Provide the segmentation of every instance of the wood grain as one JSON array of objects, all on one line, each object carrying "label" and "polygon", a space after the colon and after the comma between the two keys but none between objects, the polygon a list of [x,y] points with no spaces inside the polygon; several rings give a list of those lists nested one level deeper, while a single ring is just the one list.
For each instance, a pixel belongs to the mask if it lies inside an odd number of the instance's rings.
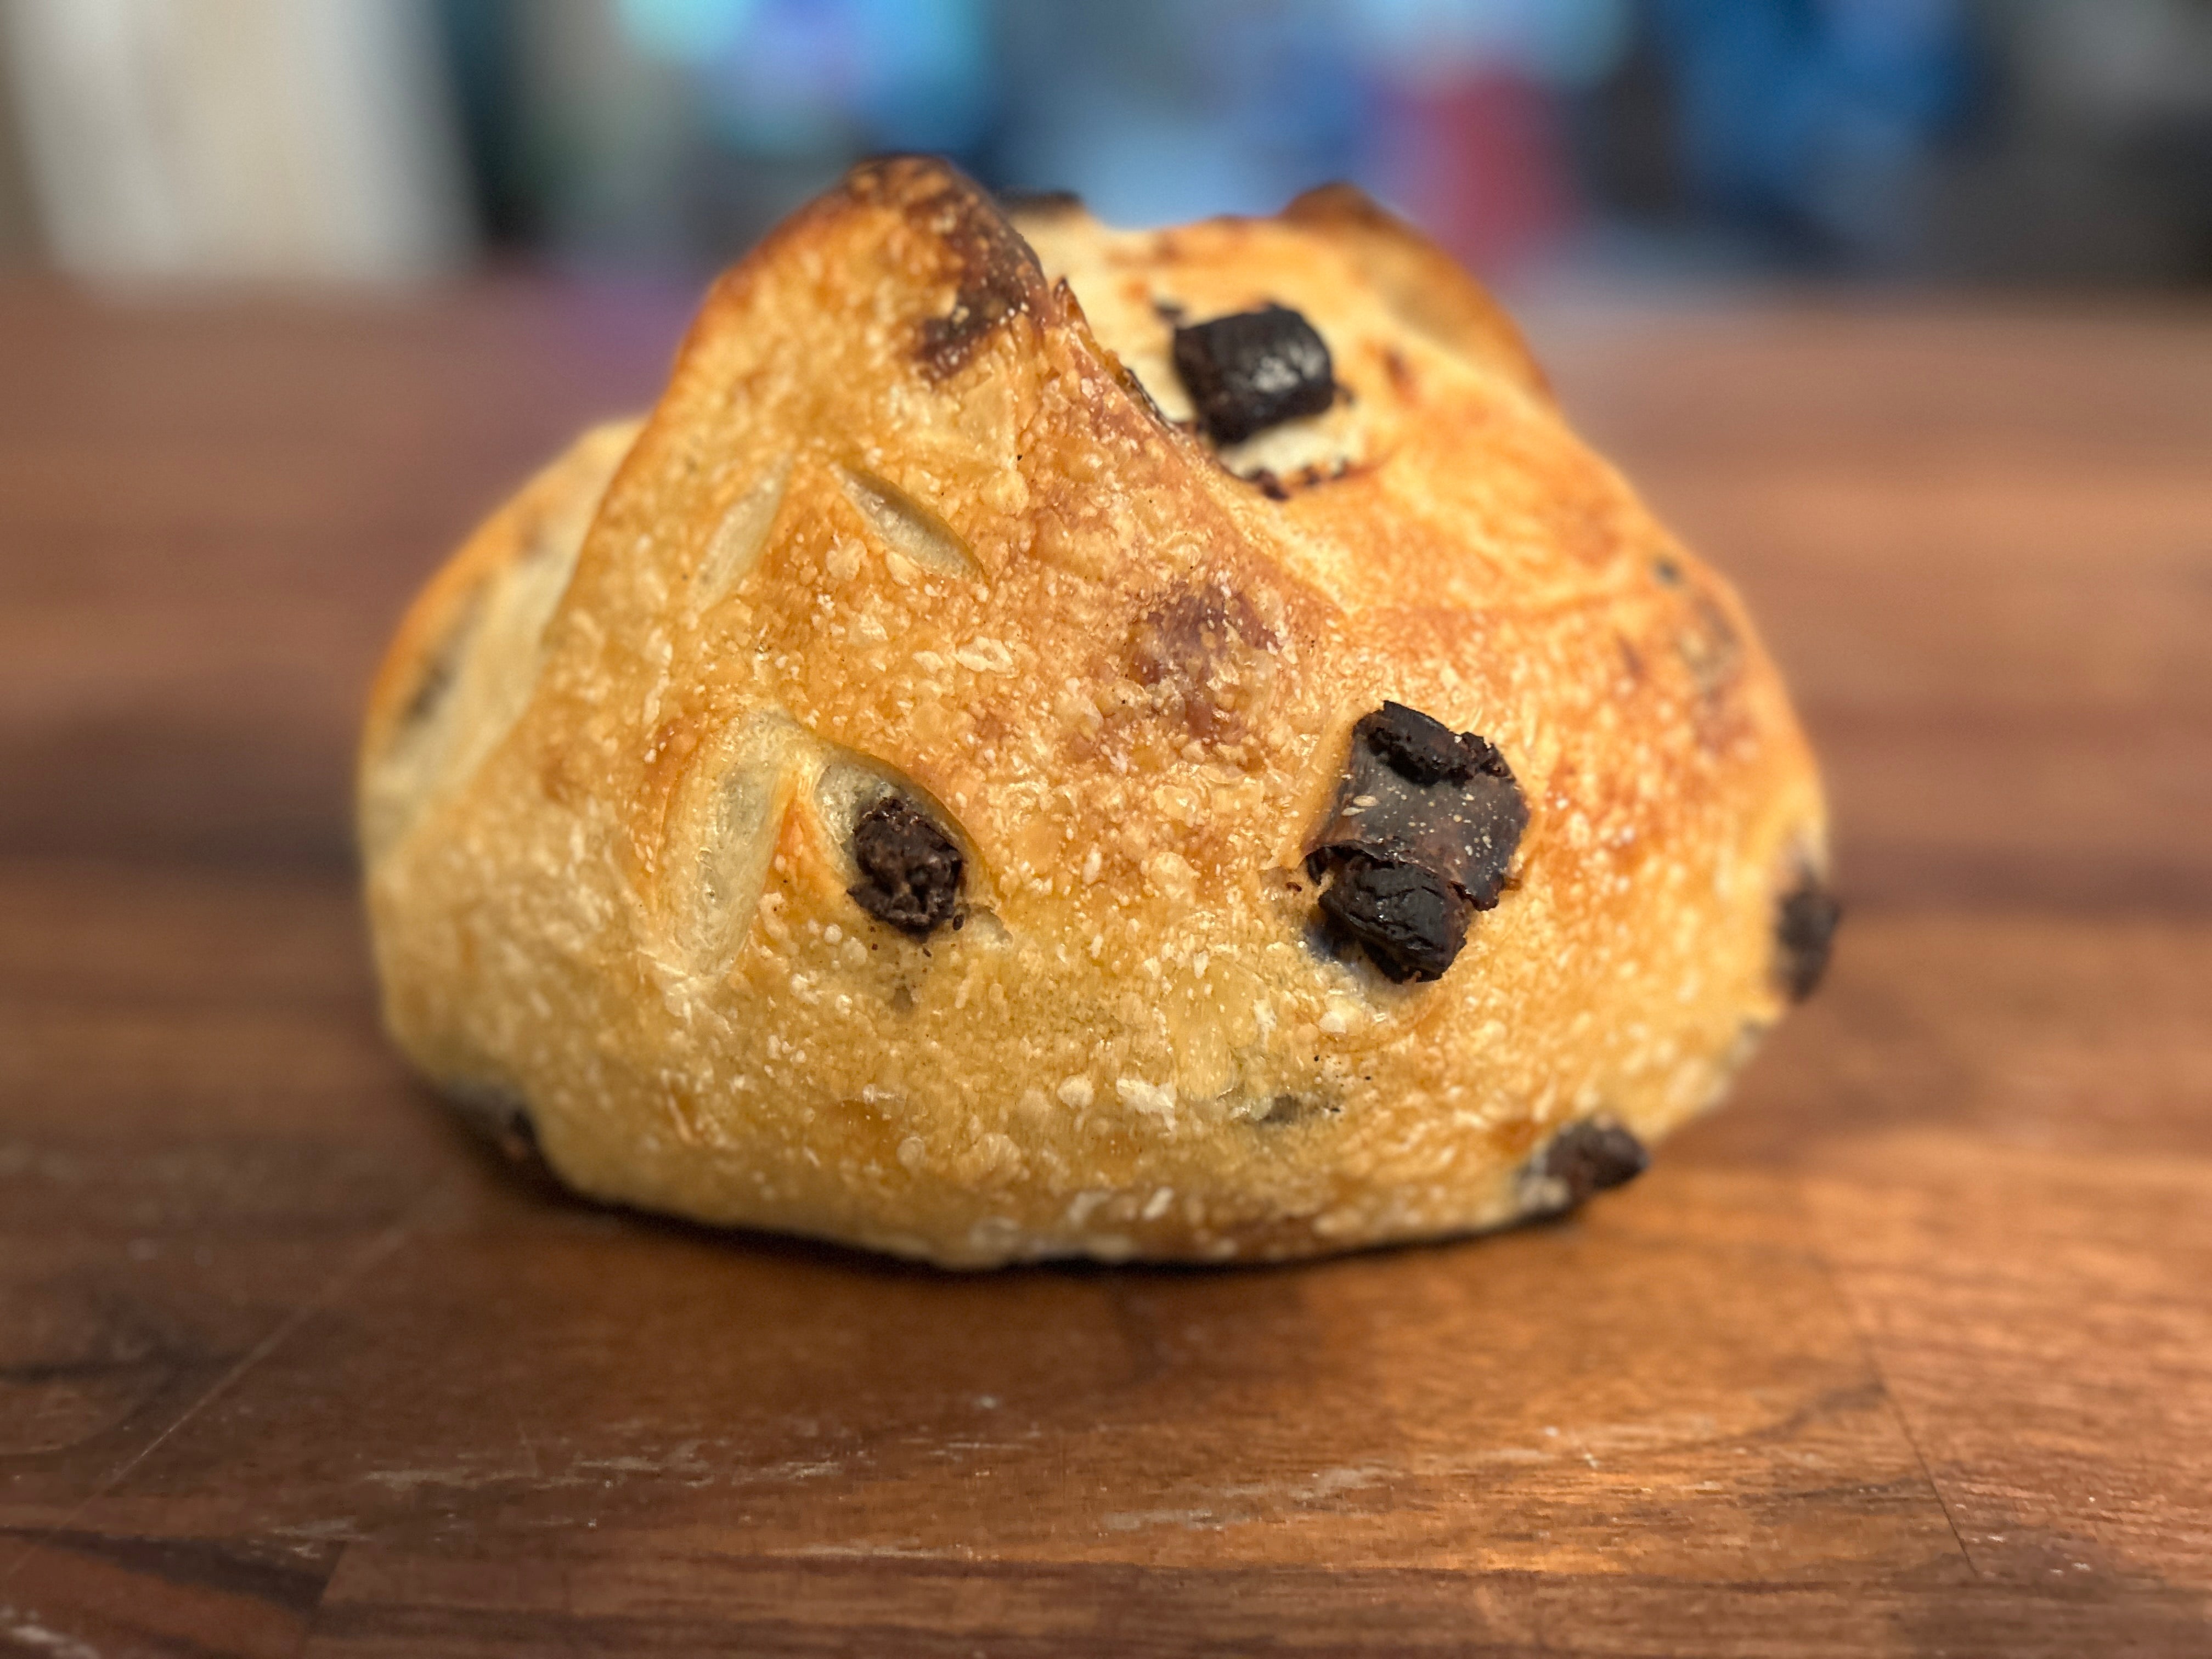
[{"label": "wood grain", "polygon": [[43,289],[0,291],[0,1648],[32,1655],[763,1654],[2159,1655],[2212,1652],[2212,314],[1927,305],[1551,314],[1538,332],[1571,407],[1686,535],[1737,576],[1794,678],[1832,774],[1851,919],[1829,985],[1762,1056],[1729,1108],[1675,1140],[1650,1176],[1571,1221],[1490,1241],[1265,1272],[1060,1269],[966,1279],[586,1207],[476,1148],[410,1083],[377,1036],[351,884],[344,789],[361,688],[400,604],[473,514],[576,424],[647,399],[683,319],[676,297],[495,285],[410,302],[104,308]]}]

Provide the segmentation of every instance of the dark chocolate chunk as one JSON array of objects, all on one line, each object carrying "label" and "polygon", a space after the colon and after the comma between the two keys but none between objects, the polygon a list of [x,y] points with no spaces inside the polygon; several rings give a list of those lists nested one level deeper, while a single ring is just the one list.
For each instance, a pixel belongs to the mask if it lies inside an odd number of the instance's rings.
[{"label": "dark chocolate chunk", "polygon": [[1448,881],[1415,863],[1379,862],[1354,850],[1334,860],[1334,878],[1320,895],[1320,909],[1334,928],[1359,942],[1379,970],[1394,981],[1438,979],[1463,946],[1474,906]]},{"label": "dark chocolate chunk", "polygon": [[1371,750],[1407,781],[1424,786],[1443,781],[1466,784],[1478,771],[1509,780],[1511,775],[1496,748],[1474,734],[1454,733],[1448,726],[1425,714],[1394,702],[1386,702],[1381,710],[1363,719],[1358,729]]},{"label": "dark chocolate chunk", "polygon": [[1775,977],[1793,1001],[1802,1001],[1815,990],[1826,968],[1835,933],[1841,918],[1841,907],[1835,898],[1810,878],[1784,897],[1778,909],[1775,931],[1778,947]]},{"label": "dark chocolate chunk", "polygon": [[1564,1127],[1530,1164],[1523,1196],[1524,1207],[1530,1215],[1559,1214],[1578,1206],[1596,1193],[1622,1185],[1643,1173],[1650,1162],[1648,1152],[1633,1133],[1618,1124],[1586,1120]]},{"label": "dark chocolate chunk", "polygon": [[855,822],[852,854],[866,879],[848,889],[849,895],[871,915],[915,937],[923,938],[954,917],[963,872],[963,859],[958,848],[939,826],[903,797],[888,794],[866,809]]},{"label": "dark chocolate chunk", "polygon": [[1358,942],[1381,971],[1395,981],[1438,978],[1462,947],[1473,911],[1493,908],[1528,817],[1526,805],[1503,755],[1479,735],[1456,732],[1421,712],[1388,702],[1355,726],[1347,769],[1328,819],[1307,855],[1308,874],[1327,879],[1319,904],[1333,935]]},{"label": "dark chocolate chunk", "polygon": [[1332,364],[1326,343],[1302,315],[1274,304],[1175,329],[1172,356],[1178,374],[1192,398],[1203,429],[1218,443],[1231,444],[1290,419],[1325,410],[1336,396]]},{"label": "dark chocolate chunk", "polygon": [[[1382,970],[1395,980],[1437,978],[1458,954],[1473,911],[1493,908],[1528,818],[1525,802],[1503,755],[1479,735],[1456,732],[1420,712],[1391,702],[1356,724],[1347,767],[1329,814],[1306,855],[1309,875],[1331,879],[1322,897],[1322,910],[1335,933],[1358,940]],[[1448,893],[1458,902],[1443,905],[1417,896],[1431,890]],[[1384,879],[1382,870],[1405,872]]]},{"label": "dark chocolate chunk", "polygon": [[532,1114],[523,1099],[504,1086],[482,1083],[447,1082],[441,1090],[465,1123],[516,1164],[543,1164],[543,1156]]}]

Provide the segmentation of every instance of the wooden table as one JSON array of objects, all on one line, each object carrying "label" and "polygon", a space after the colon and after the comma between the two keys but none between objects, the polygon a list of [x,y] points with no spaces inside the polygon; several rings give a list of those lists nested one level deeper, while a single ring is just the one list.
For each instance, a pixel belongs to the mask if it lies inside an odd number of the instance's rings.
[{"label": "wooden table", "polygon": [[1726,1110],[1678,1138],[1645,1180],[1565,1225],[1273,1272],[1048,1270],[964,1279],[585,1207],[474,1148],[406,1076],[376,1031],[349,866],[347,757],[364,678],[404,596],[478,510],[580,421],[647,398],[682,320],[673,300],[506,286],[413,302],[102,308],[46,290],[0,291],[0,1650],[27,1655],[471,1653],[2068,1655],[2212,1653],[2212,312],[1957,305],[1558,312],[1538,327],[1570,405],[1682,530],[1739,578],[1794,678],[1832,773],[1850,918],[1829,986],[1769,1047]]}]

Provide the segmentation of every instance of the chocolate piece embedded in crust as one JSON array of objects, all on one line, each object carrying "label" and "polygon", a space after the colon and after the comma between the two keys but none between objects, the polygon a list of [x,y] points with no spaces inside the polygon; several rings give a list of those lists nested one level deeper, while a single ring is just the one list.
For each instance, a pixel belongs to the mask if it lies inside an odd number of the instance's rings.
[{"label": "chocolate piece embedded in crust", "polygon": [[1425,786],[1441,781],[1466,784],[1479,771],[1510,781],[1511,775],[1498,751],[1484,739],[1472,733],[1456,733],[1426,714],[1387,700],[1381,710],[1363,719],[1358,729],[1371,750],[1408,781]]},{"label": "chocolate piece embedded in crust", "polygon": [[922,939],[954,917],[963,871],[963,858],[954,842],[927,817],[902,797],[889,794],[868,808],[854,823],[853,856],[866,879],[848,889],[850,896],[871,915],[914,937]]},{"label": "chocolate piece embedded in crust", "polygon": [[534,1121],[527,1103],[509,1087],[479,1082],[449,1081],[441,1085],[441,1092],[465,1124],[514,1163],[542,1165],[544,1161]]},{"label": "chocolate piece embedded in crust", "polygon": [[1462,947],[1474,907],[1449,881],[1417,864],[1379,862],[1355,851],[1340,854],[1332,864],[1333,878],[1321,893],[1320,908],[1334,930],[1359,942],[1377,968],[1394,981],[1440,978]]},{"label": "chocolate piece embedded in crust", "polygon": [[1232,444],[1290,419],[1326,410],[1336,396],[1333,367],[1326,343],[1301,314],[1278,304],[1175,329],[1172,359],[1206,434],[1218,444]]},{"label": "chocolate piece embedded in crust", "polygon": [[1523,1181],[1523,1214],[1532,1218],[1564,1213],[1579,1206],[1596,1193],[1623,1185],[1645,1171],[1650,1158],[1642,1142],[1625,1127],[1608,1121],[1584,1121],[1564,1127],[1530,1164]]},{"label": "chocolate piece embedded in crust", "polygon": [[1776,978],[1792,1001],[1802,1001],[1816,989],[1825,972],[1842,913],[1839,902],[1808,875],[1801,885],[1782,898],[1776,917]]},{"label": "chocolate piece embedded in crust", "polygon": [[1331,811],[1306,859],[1310,875],[1329,881],[1321,897],[1322,911],[1334,930],[1359,942],[1379,969],[1394,980],[1439,978],[1462,949],[1473,911],[1493,908],[1528,819],[1528,809],[1509,766],[1494,747],[1474,733],[1459,733],[1416,710],[1389,702],[1356,725],[1346,769]]}]

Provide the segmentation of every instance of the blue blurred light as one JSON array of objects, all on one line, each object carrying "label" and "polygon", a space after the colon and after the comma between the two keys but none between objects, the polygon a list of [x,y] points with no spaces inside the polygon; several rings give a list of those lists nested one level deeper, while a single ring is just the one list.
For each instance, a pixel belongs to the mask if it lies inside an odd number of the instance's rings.
[{"label": "blue blurred light", "polygon": [[1771,222],[1860,245],[1895,229],[1897,183],[1920,154],[1962,116],[1972,87],[1970,42],[1963,0],[1658,0],[1654,11],[1660,40],[1678,77],[1680,154],[1691,178],[1711,206],[1749,222]]},{"label": "blue blurred light", "polygon": [[974,0],[853,0],[854,30],[865,45],[852,112],[861,118],[872,143],[878,148],[960,150],[976,141],[989,116],[989,42],[981,6]]},{"label": "blue blurred light", "polygon": [[977,140],[991,117],[990,44],[981,0],[621,0],[617,19],[639,51],[682,67],[692,84],[708,127],[732,148],[757,154],[799,154],[852,143],[872,149],[963,149]]},{"label": "blue blurred light", "polygon": [[1333,0],[1330,9],[1365,52],[1394,76],[1417,84],[1449,81],[1487,72],[1510,71],[1554,87],[1585,87],[1597,82],[1619,64],[1630,43],[1634,19],[1629,0]]},{"label": "blue blurred light", "polygon": [[644,53],[673,63],[692,64],[708,62],[726,52],[744,34],[757,0],[617,0],[617,22],[623,33]]}]

